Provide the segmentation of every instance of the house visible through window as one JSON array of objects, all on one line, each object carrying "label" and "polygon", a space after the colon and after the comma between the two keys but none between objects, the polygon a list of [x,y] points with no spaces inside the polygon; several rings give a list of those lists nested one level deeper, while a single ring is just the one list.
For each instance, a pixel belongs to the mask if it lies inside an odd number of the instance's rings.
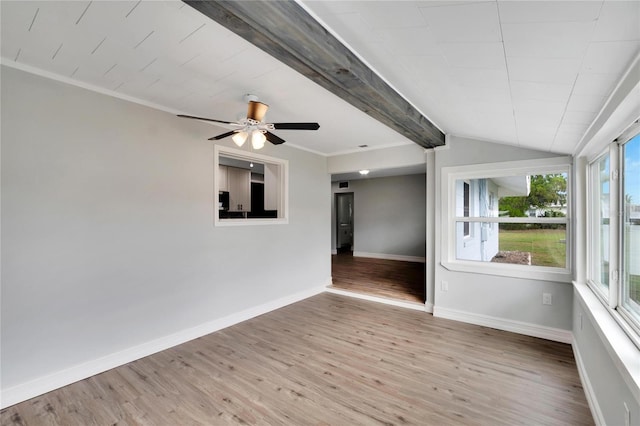
[{"label": "house visible through window", "polygon": [[[470,184],[467,182],[463,182],[463,217],[469,217],[470,213]],[[470,236],[470,222],[463,222],[463,232],[464,236]]]}]

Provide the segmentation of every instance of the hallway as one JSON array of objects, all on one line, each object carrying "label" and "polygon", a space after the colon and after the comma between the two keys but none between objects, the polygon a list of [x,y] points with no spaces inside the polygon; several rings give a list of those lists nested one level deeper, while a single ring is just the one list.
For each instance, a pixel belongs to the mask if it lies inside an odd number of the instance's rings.
[{"label": "hallway", "polygon": [[425,302],[425,263],[359,257],[355,257],[349,252],[332,255],[332,273],[333,287],[339,289],[394,299],[421,303]]}]

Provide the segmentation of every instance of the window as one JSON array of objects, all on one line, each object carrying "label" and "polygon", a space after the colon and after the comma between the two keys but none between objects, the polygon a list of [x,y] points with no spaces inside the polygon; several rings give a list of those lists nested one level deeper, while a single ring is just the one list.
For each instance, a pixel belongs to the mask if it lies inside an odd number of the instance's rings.
[{"label": "window", "polygon": [[214,203],[214,225],[219,226],[288,223],[288,161],[236,149],[215,145],[214,150],[214,194],[217,194]]},{"label": "window", "polygon": [[609,146],[606,152],[589,164],[590,185],[588,189],[588,203],[589,207],[588,226],[589,257],[588,284],[612,311],[618,312],[618,318],[630,325],[636,333],[640,333],[640,136],[637,126]]},{"label": "window", "polygon": [[[463,215],[465,217],[469,217],[470,213],[470,184],[467,182],[463,182],[463,198],[464,196],[463,205],[463,210],[464,208]],[[464,228],[463,233],[465,237],[470,237],[470,222],[463,222]]]},{"label": "window", "polygon": [[597,260],[591,263],[590,277],[603,297],[608,297],[610,255],[609,251],[610,241],[610,155],[607,153],[596,160],[592,165],[590,169],[589,192],[591,198],[590,225],[590,243],[589,248],[590,258]]},{"label": "window", "polygon": [[443,209],[442,226],[448,231],[442,239],[443,267],[454,270],[560,281],[570,281],[571,277],[569,250],[569,191],[570,161],[566,156],[552,159],[444,168],[442,182]]},{"label": "window", "polygon": [[622,280],[621,303],[622,312],[627,316],[640,328],[640,133],[621,146],[621,164],[622,168],[621,195],[623,218],[622,228],[621,261]]}]

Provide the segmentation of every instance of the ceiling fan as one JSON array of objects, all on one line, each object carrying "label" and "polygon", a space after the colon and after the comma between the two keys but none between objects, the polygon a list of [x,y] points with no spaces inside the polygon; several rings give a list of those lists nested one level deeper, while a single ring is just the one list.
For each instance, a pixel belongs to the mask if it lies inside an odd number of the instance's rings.
[{"label": "ceiling fan", "polygon": [[240,148],[250,136],[253,149],[261,149],[267,140],[275,145],[282,144],[285,140],[272,133],[271,130],[316,130],[320,127],[318,123],[309,122],[303,123],[265,123],[264,118],[269,106],[259,101],[255,95],[246,95],[245,99],[248,103],[247,117],[235,122],[185,115],[177,115],[180,117],[216,123],[222,127],[231,129],[230,131],[210,138],[208,140],[219,140],[231,136],[234,143]]}]

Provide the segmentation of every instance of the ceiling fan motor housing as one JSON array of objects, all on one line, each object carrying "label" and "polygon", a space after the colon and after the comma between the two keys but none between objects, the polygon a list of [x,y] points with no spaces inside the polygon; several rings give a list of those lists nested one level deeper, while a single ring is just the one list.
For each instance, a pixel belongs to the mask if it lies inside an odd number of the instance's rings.
[{"label": "ceiling fan motor housing", "polygon": [[248,106],[247,114],[247,118],[254,120],[258,122],[262,122],[267,111],[269,105],[256,101],[249,101]]}]

